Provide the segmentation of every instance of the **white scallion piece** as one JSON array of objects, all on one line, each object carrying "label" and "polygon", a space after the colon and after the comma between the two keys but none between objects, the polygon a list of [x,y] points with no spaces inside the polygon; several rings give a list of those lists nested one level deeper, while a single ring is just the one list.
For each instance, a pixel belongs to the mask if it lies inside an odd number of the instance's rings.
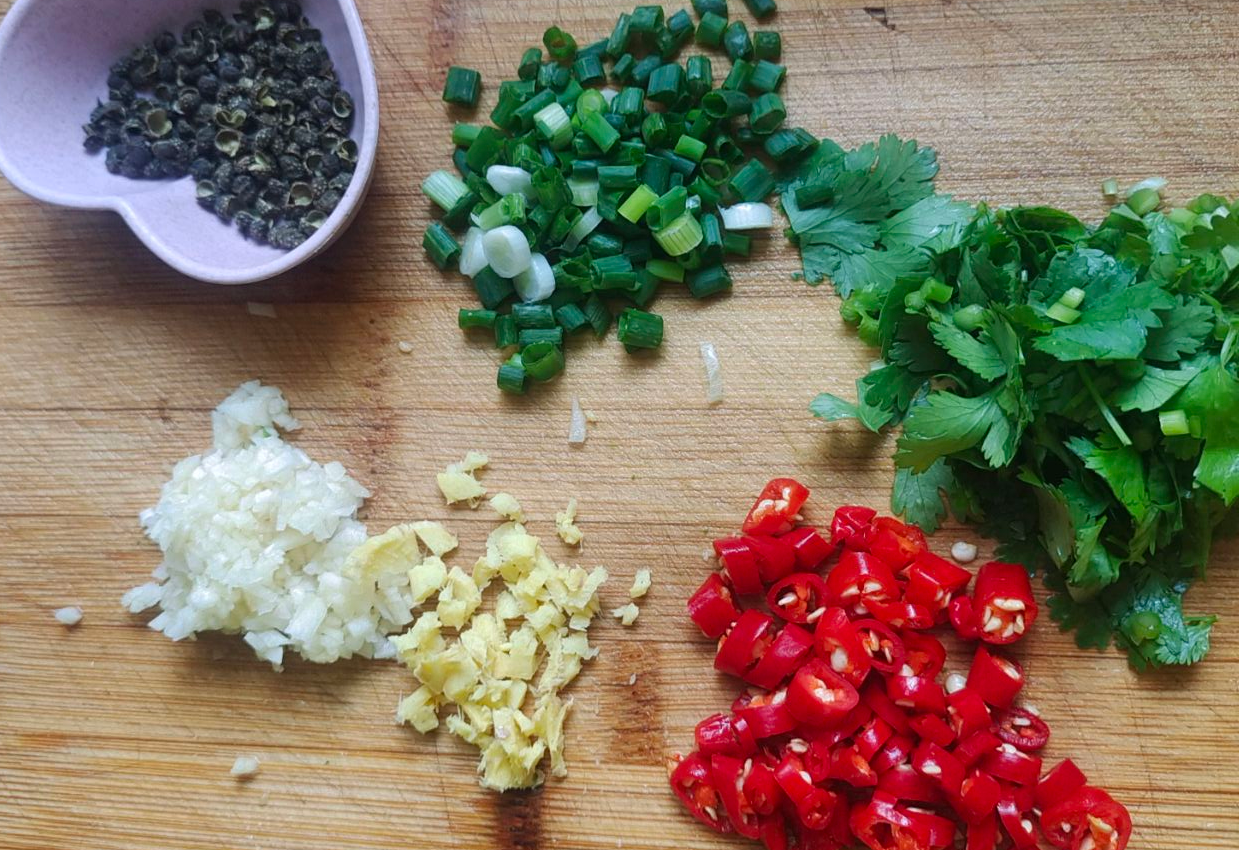
[{"label": "white scallion piece", "polygon": [[595,206],[586,211],[573,227],[563,242],[563,248],[569,252],[574,251],[588,235],[602,223],[602,217]]},{"label": "white scallion piece", "polygon": [[487,168],[486,175],[487,182],[501,195],[519,193],[529,197],[533,196],[532,177],[527,171],[518,167],[501,165],[492,165]]},{"label": "white scallion piece", "polygon": [[719,207],[724,226],[727,230],[738,231],[769,228],[773,226],[773,211],[766,203],[747,202],[736,204],[730,207]]},{"label": "white scallion piece", "polygon": [[539,253],[531,254],[529,266],[513,277],[513,283],[517,293],[525,303],[533,303],[545,300],[554,293],[556,284],[553,269],[545,256]]},{"label": "white scallion piece", "polygon": [[71,628],[80,623],[83,618],[83,612],[80,607],[72,606],[57,609],[54,613],[55,619],[64,626]]},{"label": "white scallion piece", "polygon": [[568,440],[569,444],[574,445],[581,445],[585,443],[587,434],[587,430],[586,419],[578,398],[574,396],[571,402],[571,416]]},{"label": "white scallion piece", "polygon": [[1129,196],[1140,190],[1149,189],[1159,192],[1167,186],[1167,179],[1159,177],[1150,177],[1135,184],[1128,189],[1126,194]]},{"label": "white scallion piece", "polygon": [[518,228],[512,225],[503,225],[485,233],[482,241],[484,253],[489,266],[501,277],[514,278],[530,267],[532,254],[525,234]]},{"label": "white scallion piece", "polygon": [[710,342],[700,342],[700,350],[705,372],[706,386],[706,396],[708,404],[715,404],[721,401],[724,395],[719,358],[714,345]]},{"label": "white scallion piece", "polygon": [[469,228],[464,239],[458,264],[460,272],[468,277],[473,278],[488,265],[482,241],[485,232],[475,226]]},{"label": "white scallion piece", "polygon": [[245,780],[251,778],[257,774],[259,770],[259,762],[257,758],[250,756],[238,756],[235,760],[230,771],[230,775],[240,780]]}]

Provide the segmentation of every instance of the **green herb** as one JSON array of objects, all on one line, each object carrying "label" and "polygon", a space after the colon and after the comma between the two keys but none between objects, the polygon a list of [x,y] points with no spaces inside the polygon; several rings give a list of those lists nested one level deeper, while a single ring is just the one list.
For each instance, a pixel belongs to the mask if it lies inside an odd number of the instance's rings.
[{"label": "green herb", "polygon": [[1196,663],[1207,651],[1213,618],[1184,615],[1181,598],[1190,581],[1203,577],[1214,532],[1239,495],[1239,385],[1235,357],[1239,335],[1239,205],[1206,195],[1179,209],[1165,209],[1154,184],[1138,186],[1095,227],[1048,206],[996,210],[935,194],[936,156],[913,142],[889,136],[849,152],[826,140],[782,181],[782,199],[809,283],[829,277],[842,300],[842,314],[881,354],[884,365],[858,379],[855,403],[823,393],[810,406],[824,420],[857,419],[872,431],[899,426],[893,509],[932,532],[949,510],[1001,540],[1000,557],[1044,569],[1054,617],[1085,646],[1121,645],[1137,667]]}]

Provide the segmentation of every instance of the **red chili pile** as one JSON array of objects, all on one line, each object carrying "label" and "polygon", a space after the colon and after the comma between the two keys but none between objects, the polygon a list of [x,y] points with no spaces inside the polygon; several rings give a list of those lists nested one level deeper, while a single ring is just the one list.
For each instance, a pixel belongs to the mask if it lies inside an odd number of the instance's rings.
[{"label": "red chili pile", "polygon": [[[873,850],[934,850],[951,847],[962,830],[968,850],[1038,848],[1036,824],[1050,845],[1066,850],[1125,850],[1132,830],[1128,810],[1097,788],[1067,759],[1043,775],[1038,752],[1048,741],[1050,729],[1034,711],[1013,704],[1025,681],[1022,667],[985,646],[1012,644],[1030,629],[1038,614],[1027,574],[1021,566],[992,562],[980,567],[972,595],[964,595],[972,573],[930,552],[920,531],[862,506],[841,507],[834,515],[828,540],[812,527],[796,525],[809,491],[791,478],[769,482],[743,524],[743,536],[714,541],[723,572],[712,574],[688,602],[689,615],[706,636],[719,640],[714,667],[753,685],[732,704],[732,713],[709,716],[696,726],[696,751],[672,763],[670,785],[692,814],[714,830],[759,839],[770,849],[836,850],[862,843]],[[981,642],[966,678],[956,673],[939,682],[947,651],[927,630],[948,621],[962,639]]]}]

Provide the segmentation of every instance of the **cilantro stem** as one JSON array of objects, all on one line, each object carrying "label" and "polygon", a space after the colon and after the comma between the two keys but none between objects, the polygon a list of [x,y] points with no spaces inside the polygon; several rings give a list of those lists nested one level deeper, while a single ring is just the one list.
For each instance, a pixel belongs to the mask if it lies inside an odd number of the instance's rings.
[{"label": "cilantro stem", "polygon": [[1077,372],[1097,407],[1116,437],[1124,447],[1132,446],[1132,441],[1100,394],[1082,366],[1077,365]]}]

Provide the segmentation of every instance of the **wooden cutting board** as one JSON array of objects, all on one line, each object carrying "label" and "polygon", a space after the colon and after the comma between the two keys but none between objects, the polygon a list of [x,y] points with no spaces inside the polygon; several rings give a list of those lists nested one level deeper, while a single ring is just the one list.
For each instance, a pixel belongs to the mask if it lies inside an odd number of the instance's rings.
[{"label": "wooden cutting board", "polygon": [[[428,207],[416,189],[423,175],[447,162],[451,114],[438,99],[445,66],[464,63],[484,72],[488,110],[498,82],[553,21],[588,41],[607,33],[622,1],[370,0],[362,8],[380,73],[384,110],[381,155],[369,202],[347,236],[319,260],[271,285],[218,289],[177,277],[145,252],[115,216],[50,209],[0,186],[0,849],[149,850],[240,848],[708,848],[739,845],[706,833],[680,811],[665,785],[664,757],[690,746],[694,721],[728,704],[736,688],[710,671],[711,646],[687,624],[682,604],[710,568],[701,557],[710,538],[736,527],[757,488],[772,474],[797,474],[814,489],[813,520],[841,502],[887,503],[890,445],[843,424],[828,428],[807,417],[806,402],[823,388],[845,393],[872,357],[838,321],[834,295],[793,281],[794,251],[774,238],[735,271],[735,294],[704,306],[671,294],[657,304],[668,320],[667,345],[653,357],[628,357],[612,339],[573,344],[567,376],[524,400],[501,397],[493,387],[496,353],[455,330],[455,310],[472,302],[462,281],[433,270],[419,247]],[[636,568],[652,568],[656,584],[632,630],[604,618],[593,636],[603,653],[572,687],[568,777],[534,793],[497,796],[476,786],[474,752],[445,733],[423,737],[393,724],[393,708],[412,680],[391,663],[294,664],[277,676],[233,637],[174,644],[120,610],[118,598],[159,562],[135,522],[177,460],[208,446],[210,409],[240,382],[257,376],[283,388],[306,427],[296,440],[318,459],[339,459],[375,493],[366,514],[373,529],[415,518],[444,519],[459,533],[467,566],[492,523],[486,511],[448,510],[437,496],[432,474],[473,447],[492,453],[487,485],[517,494],[548,541],[554,512],[576,494],[587,539],[580,560],[612,568],[604,602],[620,605]],[[778,19],[791,69],[786,96],[794,123],[852,145],[892,130],[940,149],[943,186],[967,199],[1057,204],[1088,218],[1102,214],[1101,180],[1167,176],[1171,199],[1239,188],[1233,61],[1239,25],[1229,4],[1162,0],[919,0],[866,9],[860,0],[783,0]],[[1192,592],[1192,607],[1221,614],[1213,652],[1200,668],[1135,676],[1117,653],[1081,652],[1046,621],[1019,652],[1032,678],[1027,695],[1055,725],[1048,758],[1069,754],[1132,809],[1139,832],[1131,847],[1176,850],[1239,847],[1239,754],[1233,717],[1239,693],[1239,546],[1219,545],[1208,586]],[[718,345],[728,394],[721,407],[706,408],[697,349],[703,339]],[[598,415],[584,449],[566,445],[571,396]],[[261,775],[240,785],[227,772],[239,753],[261,758]],[[85,608],[85,622],[68,632],[51,615],[69,603]],[[275,320],[248,314],[246,301],[274,303]],[[952,527],[934,540],[940,550],[969,533]]]}]

